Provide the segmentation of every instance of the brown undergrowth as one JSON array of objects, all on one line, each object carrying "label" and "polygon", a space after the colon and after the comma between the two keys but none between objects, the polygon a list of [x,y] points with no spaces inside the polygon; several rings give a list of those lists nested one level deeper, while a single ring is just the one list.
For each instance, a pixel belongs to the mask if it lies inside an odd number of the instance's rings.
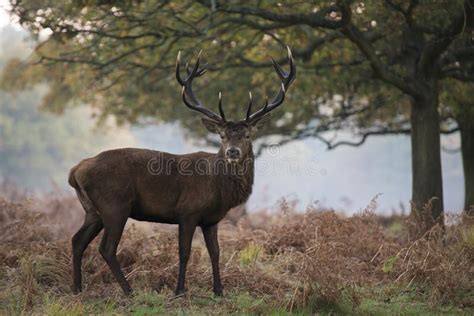
[{"label": "brown undergrowth", "polygon": [[[361,289],[393,285],[402,291],[411,291],[421,295],[433,304],[448,304],[464,307],[473,307],[474,269],[474,224],[466,218],[451,218],[444,229],[437,226],[420,236],[409,232],[414,224],[409,217],[397,217],[394,223],[374,214],[375,201],[367,209],[352,217],[345,217],[332,211],[310,207],[305,214],[297,214],[287,210],[273,215],[262,213],[252,214],[240,220],[237,226],[224,222],[220,224],[221,272],[226,291],[247,293],[254,297],[264,297],[276,307],[289,311],[304,309],[311,305],[333,305],[345,300],[355,308],[369,293]],[[66,195],[51,195],[44,198],[31,199],[15,203],[0,199],[0,301],[13,304],[21,311],[31,311],[38,305],[41,292],[56,297],[70,295],[71,275],[69,236],[81,225],[83,212],[73,197]],[[134,289],[170,293],[175,285],[178,263],[176,227],[156,224],[146,225],[136,222],[127,226],[119,248],[119,260]],[[89,301],[121,294],[108,268],[98,253],[100,234],[87,250],[83,263],[84,292],[77,299]],[[212,280],[209,259],[201,236],[198,232],[193,243],[193,250],[188,269],[187,282],[190,295],[210,291]]]}]

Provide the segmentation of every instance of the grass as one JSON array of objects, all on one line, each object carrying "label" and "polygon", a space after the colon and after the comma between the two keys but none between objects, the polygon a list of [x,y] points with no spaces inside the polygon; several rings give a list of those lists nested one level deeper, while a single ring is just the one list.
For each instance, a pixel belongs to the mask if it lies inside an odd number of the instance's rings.
[{"label": "grass", "polygon": [[[177,275],[177,228],[161,225],[129,225],[122,239],[118,256],[124,271],[135,291],[133,297],[125,297],[97,251],[100,238],[92,243],[85,255],[83,262],[84,292],[78,295],[71,294],[70,236],[82,221],[70,213],[82,212],[77,204],[65,196],[51,196],[44,200],[16,203],[0,200],[0,315],[40,314],[45,315],[83,315],[87,314],[126,315],[192,315],[227,314],[250,315],[346,315],[474,315],[474,271],[473,222],[466,219],[459,219],[442,234],[437,227],[424,234],[412,230],[413,224],[408,217],[381,218],[372,213],[373,204],[360,214],[347,218],[328,210],[309,209],[306,214],[295,214],[290,211],[275,215],[255,214],[242,219],[236,227],[225,222],[220,225],[221,269],[225,291],[224,297],[214,297],[212,293],[212,277],[209,260],[201,234],[196,234],[187,274],[188,294],[183,297],[174,297],[173,290]],[[40,205],[39,209],[34,209],[32,205]]]},{"label": "grass", "polygon": [[[139,290],[130,298],[118,296],[96,300],[84,299],[79,296],[67,295],[60,297],[48,293],[40,294],[38,306],[33,313],[48,315],[66,315],[103,314],[112,315],[116,314],[139,315],[212,315],[227,314],[250,315],[307,315],[311,314],[326,315],[344,315],[348,314],[357,315],[472,315],[472,310],[449,305],[433,306],[421,300],[419,296],[411,292],[399,292],[388,299],[384,293],[372,294],[355,306],[347,296],[336,304],[327,304],[316,299],[303,308],[298,308],[290,311],[273,301],[270,296],[257,297],[246,292],[240,293],[230,292],[222,298],[216,298],[208,293],[200,293],[190,294],[186,297],[174,298],[171,292],[167,293],[144,290]],[[25,310],[17,309],[1,309],[0,313],[12,315],[25,313]],[[375,289],[362,288],[361,291],[371,292]]]},{"label": "grass", "polygon": [[253,243],[251,243],[239,252],[240,267],[244,268],[255,263],[259,258],[261,254],[263,249],[260,246]]},{"label": "grass", "polygon": [[434,306],[422,300],[423,297],[413,292],[409,292],[398,289],[396,289],[396,293],[388,297],[383,295],[378,297],[380,299],[376,300],[377,296],[364,300],[357,308],[361,314],[370,315],[428,315],[426,316],[435,315],[472,315],[472,309],[465,309],[450,305]]}]

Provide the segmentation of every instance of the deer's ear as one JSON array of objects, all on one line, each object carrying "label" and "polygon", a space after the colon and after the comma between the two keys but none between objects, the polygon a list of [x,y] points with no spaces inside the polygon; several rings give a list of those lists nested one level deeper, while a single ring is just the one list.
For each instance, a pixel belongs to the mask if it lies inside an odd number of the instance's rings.
[{"label": "deer's ear", "polygon": [[221,123],[210,119],[204,118],[202,118],[202,121],[205,126],[209,131],[213,133],[220,134],[221,128],[222,130],[222,125]]},{"label": "deer's ear", "polygon": [[261,128],[266,124],[267,124],[271,116],[270,113],[268,113],[266,114],[252,122],[252,129],[255,131]]}]

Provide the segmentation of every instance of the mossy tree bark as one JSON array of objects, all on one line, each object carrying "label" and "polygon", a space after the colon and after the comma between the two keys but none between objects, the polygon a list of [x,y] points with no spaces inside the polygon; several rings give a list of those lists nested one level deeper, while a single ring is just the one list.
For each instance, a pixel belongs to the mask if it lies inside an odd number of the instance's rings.
[{"label": "mossy tree bark", "polygon": [[413,211],[422,211],[424,206],[432,199],[431,210],[431,215],[433,219],[443,225],[443,201],[442,176],[440,146],[440,136],[439,115],[437,107],[438,103],[438,97],[436,93],[431,94],[420,98],[414,98],[412,101],[411,113],[410,117],[411,121],[411,138],[412,160],[412,202],[414,206]]},{"label": "mossy tree bark", "polygon": [[467,114],[462,116],[457,119],[460,130],[461,142],[462,162],[463,160],[464,178],[465,191],[464,208],[465,212],[470,215],[474,215],[474,115],[466,113]]}]

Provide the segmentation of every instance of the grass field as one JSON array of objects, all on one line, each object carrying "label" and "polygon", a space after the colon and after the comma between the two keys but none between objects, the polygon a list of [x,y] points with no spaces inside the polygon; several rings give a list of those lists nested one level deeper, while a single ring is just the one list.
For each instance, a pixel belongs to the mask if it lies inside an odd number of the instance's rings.
[{"label": "grass field", "polygon": [[83,263],[84,292],[76,296],[71,293],[70,237],[81,224],[83,213],[73,196],[52,194],[45,197],[29,199],[15,197],[18,203],[0,199],[0,314],[10,315],[25,314],[70,315],[95,314],[123,314],[144,315],[167,314],[262,314],[267,315],[306,314],[337,315],[345,314],[368,315],[422,315],[445,314],[474,315],[474,225],[470,219],[452,218],[443,236],[437,227],[422,236],[417,230],[413,219],[401,216],[385,218],[374,215],[375,202],[355,217],[344,217],[332,211],[310,207],[305,214],[295,214],[284,204],[269,214],[263,213],[253,214],[242,218],[236,227],[225,221],[220,224],[221,266],[225,294],[223,298],[213,297],[210,262],[199,230],[195,236],[187,277],[188,293],[182,297],[174,297],[173,292],[177,275],[177,227],[155,224],[132,223],[128,225],[119,249],[119,260],[135,291],[132,297],[124,296],[97,250],[100,235],[87,250]]}]

